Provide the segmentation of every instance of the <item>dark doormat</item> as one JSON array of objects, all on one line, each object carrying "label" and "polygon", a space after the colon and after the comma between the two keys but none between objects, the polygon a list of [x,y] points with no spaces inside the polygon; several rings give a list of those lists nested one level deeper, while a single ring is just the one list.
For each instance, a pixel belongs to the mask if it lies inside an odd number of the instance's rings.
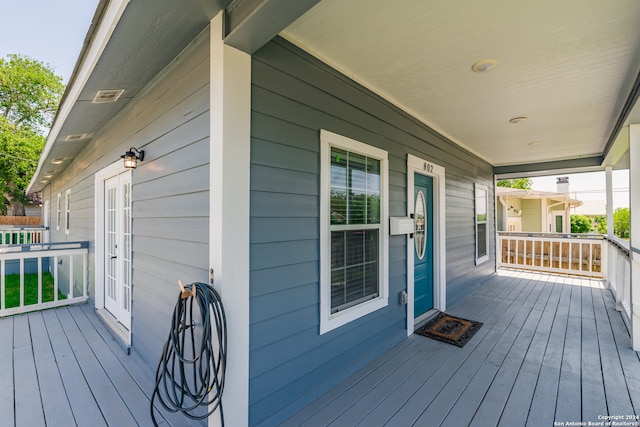
[{"label": "dark doormat", "polygon": [[461,347],[465,345],[481,327],[483,323],[468,320],[456,317],[440,312],[431,320],[414,332],[417,334]]}]

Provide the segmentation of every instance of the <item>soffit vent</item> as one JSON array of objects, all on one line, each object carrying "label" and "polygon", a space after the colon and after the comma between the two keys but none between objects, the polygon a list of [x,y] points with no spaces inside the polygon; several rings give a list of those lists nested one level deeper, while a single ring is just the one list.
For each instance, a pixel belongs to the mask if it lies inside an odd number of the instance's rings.
[{"label": "soffit vent", "polygon": [[97,92],[92,102],[95,103],[108,103],[117,101],[124,92],[124,88],[120,90],[101,90]]},{"label": "soffit vent", "polygon": [[83,134],[77,134],[67,135],[65,139],[65,141],[66,141],[70,142],[83,140],[87,138],[87,134],[85,133]]}]

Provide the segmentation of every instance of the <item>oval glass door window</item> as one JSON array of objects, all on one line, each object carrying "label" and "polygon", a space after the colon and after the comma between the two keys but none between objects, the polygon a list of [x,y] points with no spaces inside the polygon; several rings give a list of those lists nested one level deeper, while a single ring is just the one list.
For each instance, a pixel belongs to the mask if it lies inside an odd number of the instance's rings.
[{"label": "oval glass door window", "polygon": [[426,204],[425,196],[422,191],[419,191],[416,196],[414,214],[415,226],[414,239],[416,254],[420,261],[424,257],[426,246],[426,224],[425,220]]}]

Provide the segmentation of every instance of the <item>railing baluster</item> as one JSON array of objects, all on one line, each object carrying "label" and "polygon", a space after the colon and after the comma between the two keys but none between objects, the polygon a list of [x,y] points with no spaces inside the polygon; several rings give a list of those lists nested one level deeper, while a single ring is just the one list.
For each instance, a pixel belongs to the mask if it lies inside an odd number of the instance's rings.
[{"label": "railing baluster", "polygon": [[43,292],[43,286],[42,265],[42,258],[38,256],[37,260],[38,264],[38,304],[42,304]]},{"label": "railing baluster", "polygon": [[25,305],[24,296],[24,260],[22,257],[19,262],[20,274],[20,307],[22,307]]},{"label": "railing baluster", "polygon": [[81,296],[86,297],[87,295],[87,289],[88,281],[87,274],[88,276],[87,261],[88,261],[86,252],[83,255],[83,295]]},{"label": "railing baluster", "polygon": [[73,274],[74,270],[73,267],[74,261],[73,263],[74,258],[72,254],[69,257],[69,298],[73,298],[74,290],[73,291],[74,285]]},{"label": "railing baluster", "polygon": [[54,256],[54,297],[53,301],[58,301],[58,288],[59,280],[58,282],[59,277],[58,272],[58,256]]}]

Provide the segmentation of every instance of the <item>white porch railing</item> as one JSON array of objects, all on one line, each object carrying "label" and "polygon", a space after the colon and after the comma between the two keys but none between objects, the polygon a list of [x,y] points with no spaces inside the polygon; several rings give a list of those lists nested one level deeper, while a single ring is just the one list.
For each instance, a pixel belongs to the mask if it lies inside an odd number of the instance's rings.
[{"label": "white porch railing", "polygon": [[631,315],[631,271],[629,242],[613,237],[615,238],[607,238],[607,285],[612,291],[616,300],[616,308],[624,314],[623,317],[629,326]]},{"label": "white porch railing", "polygon": [[605,272],[603,267],[605,254],[603,250],[604,236],[600,235],[561,234],[549,233],[528,233],[498,232],[499,240],[499,267],[512,268],[578,275],[599,278],[604,278]]},{"label": "white porch railing", "polygon": [[61,242],[41,244],[0,246],[0,317],[77,303],[87,301],[88,242]]},{"label": "white porch railing", "polygon": [[48,227],[8,227],[6,228],[0,228],[0,245],[23,244],[38,244],[47,242]]}]

